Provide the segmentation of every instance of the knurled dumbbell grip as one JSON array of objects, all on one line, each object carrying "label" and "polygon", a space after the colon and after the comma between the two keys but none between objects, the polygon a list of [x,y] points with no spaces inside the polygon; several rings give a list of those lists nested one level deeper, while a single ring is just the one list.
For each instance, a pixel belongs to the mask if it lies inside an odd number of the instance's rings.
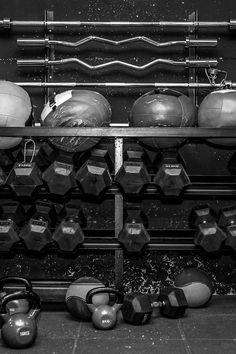
[{"label": "knurled dumbbell grip", "polygon": [[158,308],[166,306],[166,305],[165,301],[155,301],[151,303],[151,307],[156,308]]}]

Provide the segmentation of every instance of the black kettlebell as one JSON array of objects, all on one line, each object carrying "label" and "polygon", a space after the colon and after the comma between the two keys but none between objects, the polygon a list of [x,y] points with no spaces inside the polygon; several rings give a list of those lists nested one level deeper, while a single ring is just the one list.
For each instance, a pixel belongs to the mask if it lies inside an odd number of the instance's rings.
[{"label": "black kettlebell", "polygon": [[[37,334],[37,325],[36,320],[40,312],[41,308],[40,299],[38,295],[33,292],[22,291],[17,293],[9,294],[3,297],[2,302],[2,313],[0,313],[0,319],[2,323],[1,335],[2,339],[8,347],[15,348],[25,348],[31,345],[35,341]],[[17,313],[9,314],[7,308],[7,304],[12,301],[21,299],[27,299],[31,305],[30,310],[26,313]]]},{"label": "black kettlebell", "polygon": [[[9,276],[10,277],[5,277],[0,279],[0,305],[1,303],[1,299],[8,294],[4,291],[4,286],[7,284],[11,283],[15,284],[16,283],[22,285],[24,285],[26,291],[31,292],[32,290],[32,285],[30,281],[25,278]],[[7,306],[8,311],[10,314],[19,312],[23,313],[27,313],[29,310],[29,303],[27,299],[23,298],[21,299],[17,299],[8,303]],[[19,290],[18,293],[20,292]]]},{"label": "black kettlebell", "polygon": [[[91,289],[87,294],[86,299],[86,303],[89,309],[92,313],[92,319],[93,323],[96,328],[105,330],[106,329],[111,329],[116,325],[117,317],[117,313],[118,311],[121,307],[123,303],[123,294],[121,293],[117,290],[116,289],[100,287],[100,288]],[[92,302],[92,300],[93,296],[101,293],[114,294],[116,297],[116,301],[112,306],[108,305],[100,305],[96,307]]]}]

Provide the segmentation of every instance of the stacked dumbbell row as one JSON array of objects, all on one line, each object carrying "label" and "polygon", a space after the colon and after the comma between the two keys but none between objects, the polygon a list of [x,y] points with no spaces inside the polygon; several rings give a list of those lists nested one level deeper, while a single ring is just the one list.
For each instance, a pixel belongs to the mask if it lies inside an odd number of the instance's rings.
[{"label": "stacked dumbbell row", "polygon": [[236,251],[236,207],[235,205],[223,207],[218,214],[208,205],[202,205],[192,210],[190,217],[190,225],[197,228],[194,238],[195,244],[202,247],[206,252],[212,252],[219,251],[222,246],[224,245],[231,248],[232,250]]},{"label": "stacked dumbbell row", "polygon": [[[11,201],[2,205],[2,211],[0,217],[0,251],[10,251],[13,246],[20,241],[22,241],[28,250],[41,252],[45,247],[51,245],[54,241],[61,251],[73,251],[77,246],[83,242],[84,238],[84,234],[82,228],[87,223],[81,207],[75,204],[67,204],[57,216],[57,213],[55,207],[52,203],[45,201],[39,201],[29,208],[27,214],[20,203]],[[59,223],[56,222],[58,218]]]},{"label": "stacked dumbbell row", "polygon": [[[0,211],[0,251],[10,251],[14,245],[22,240],[27,249],[31,251],[43,251],[45,247],[56,243],[61,251],[72,252],[83,242],[85,237],[83,229],[86,225],[86,218],[80,205],[75,203],[68,203],[60,210],[59,215],[56,211],[55,205],[47,201],[38,201],[26,211],[19,202],[10,201],[3,204]],[[213,252],[217,251],[222,247],[223,243],[231,249],[236,250],[236,240],[235,236],[236,220],[236,206],[230,206],[222,208],[218,216],[214,210],[208,205],[203,205],[192,209],[189,218],[189,222],[190,226],[197,229],[194,236],[194,242],[197,246],[201,246],[206,252]],[[127,252],[141,252],[150,241],[150,236],[147,230],[148,224],[148,218],[139,205],[127,203],[124,213],[124,225],[118,236],[118,240]]]},{"label": "stacked dumbbell row", "polygon": [[[208,205],[200,205],[192,209],[189,216],[189,227],[196,229],[194,236],[194,241],[195,245],[200,247],[207,252],[216,252],[220,250],[222,246],[226,246],[232,250],[236,251],[236,205],[232,205],[221,208],[218,214]],[[138,205],[133,205],[125,209],[124,217],[124,226],[118,236],[119,241],[128,252],[139,252],[143,250],[146,245],[150,242],[150,237],[147,230],[148,222],[148,218]]]},{"label": "stacked dumbbell row", "polygon": [[[2,204],[0,212],[0,251],[10,251],[14,245],[20,241],[23,241],[27,249],[31,251],[42,251],[45,247],[51,245],[54,241],[61,251],[70,252],[74,251],[84,240],[84,234],[83,229],[86,225],[86,219],[81,206],[75,203],[67,203],[60,211],[58,215],[56,211],[55,205],[47,201],[42,200],[37,202],[27,210],[27,214],[21,203],[12,201]],[[136,205],[131,205],[126,209],[125,216],[125,222],[124,227],[120,233],[118,240],[129,251],[134,252],[141,251],[143,247],[150,239],[149,235],[146,229],[147,225],[147,218],[144,212]]]},{"label": "stacked dumbbell row", "polygon": [[[83,229],[86,225],[86,219],[81,206],[75,203],[67,203],[57,215],[55,204],[42,200],[44,201],[38,201],[28,209],[27,214],[20,203],[12,201],[3,204],[1,208],[0,219],[0,251],[10,251],[21,239],[28,250],[40,252],[55,242],[61,251],[68,252],[73,252],[77,247],[83,243],[84,239],[84,234]],[[123,228],[119,235],[118,240],[128,251],[135,252],[141,251],[145,244],[150,241],[150,237],[146,229],[147,225],[147,218],[144,212],[137,205],[133,205],[126,209],[125,218],[125,223]]]},{"label": "stacked dumbbell row", "polygon": [[[32,146],[27,148],[26,162],[23,162],[23,151],[15,150],[15,164],[13,154],[0,151],[0,165],[2,165],[1,184],[10,186],[17,196],[26,196],[31,197],[37,191],[44,187],[51,193],[58,196],[64,196],[74,189],[79,188],[82,193],[98,197],[114,183],[118,185],[123,193],[128,194],[138,195],[143,192],[146,186],[151,183],[157,186],[163,195],[168,196],[179,196],[187,185],[191,184],[189,178],[185,171],[180,157],[175,153],[163,153],[161,158],[159,153],[156,159],[152,165],[147,155],[142,148],[127,148],[124,155],[124,163],[113,179],[113,172],[114,168],[112,160],[108,150],[101,148],[92,149],[89,153],[79,154],[73,154],[57,150],[49,144],[45,142],[39,147],[38,145],[32,152]],[[34,155],[33,161],[30,162],[30,156]],[[153,181],[151,175],[154,174]]]},{"label": "stacked dumbbell row", "polygon": [[[13,159],[9,159],[8,164],[5,169],[12,167],[7,175],[4,170],[5,176],[5,182],[2,178],[2,184],[10,186],[17,196],[30,197],[42,187],[46,187],[48,192],[62,197],[72,190],[78,187],[85,193],[95,195],[99,195],[106,187],[111,185],[112,181],[110,174],[110,170],[112,165],[108,151],[101,149],[94,149],[90,153],[81,156],[77,154],[68,153],[54,149],[49,143],[43,143],[39,146],[28,146],[26,152],[27,156],[23,158],[23,151],[19,151],[15,163],[11,163]],[[0,152],[0,164],[4,157],[4,153]],[[33,161],[30,161],[32,155],[34,156]]]}]

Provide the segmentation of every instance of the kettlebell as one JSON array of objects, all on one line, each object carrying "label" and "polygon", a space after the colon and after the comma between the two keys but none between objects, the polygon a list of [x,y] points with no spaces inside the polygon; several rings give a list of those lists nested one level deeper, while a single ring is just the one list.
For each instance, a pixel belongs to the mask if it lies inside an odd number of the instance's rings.
[{"label": "kettlebell", "polygon": [[[8,294],[4,291],[4,287],[6,284],[13,283],[13,284],[18,283],[21,285],[24,285],[26,291],[31,292],[32,290],[32,285],[30,281],[25,278],[9,276],[10,277],[5,277],[0,279],[0,302],[3,297],[7,295]],[[21,312],[22,313],[27,313],[29,310],[29,303],[27,299],[23,298],[21,299],[17,299],[8,303],[7,306],[8,311],[10,314],[15,313]]]},{"label": "kettlebell", "polygon": [[[2,313],[0,313],[0,319],[2,322],[2,326],[1,335],[2,339],[7,346],[13,348],[25,348],[31,345],[35,341],[37,334],[37,325],[36,320],[40,312],[41,308],[40,299],[38,295],[32,291],[30,292],[25,291],[21,291],[21,292],[9,294],[3,297],[2,302]],[[27,299],[31,305],[30,310],[26,313],[17,313],[9,314],[7,308],[7,304],[12,301],[19,300],[22,299]]]},{"label": "kettlebell", "polygon": [[[107,329],[111,329],[116,325],[117,317],[117,313],[118,311],[121,307],[123,303],[123,294],[121,293],[117,290],[116,289],[100,287],[100,288],[91,289],[87,294],[86,299],[86,303],[89,309],[92,313],[92,320],[94,325],[97,329],[101,329],[105,330]],[[112,305],[114,306],[106,305],[100,305],[96,307],[92,302],[93,295],[99,294],[101,293],[114,294],[116,297],[116,302]]]}]

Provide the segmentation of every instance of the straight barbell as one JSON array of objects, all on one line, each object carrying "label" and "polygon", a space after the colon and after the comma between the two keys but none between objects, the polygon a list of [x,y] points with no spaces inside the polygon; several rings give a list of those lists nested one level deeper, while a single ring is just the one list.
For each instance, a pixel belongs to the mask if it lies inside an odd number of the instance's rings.
[{"label": "straight barbell", "polygon": [[213,83],[215,84],[207,83],[188,83],[178,82],[174,83],[168,82],[112,82],[40,82],[32,82],[16,82],[14,83],[22,87],[54,88],[73,87],[88,87],[111,88],[143,88],[147,87],[154,88],[167,88],[165,87],[175,88],[201,89],[206,88],[210,89],[225,88],[236,88],[236,82],[226,81],[222,84],[223,83]]},{"label": "straight barbell", "polygon": [[88,27],[86,26],[95,27],[179,27],[184,28],[188,27],[201,28],[220,28],[225,27],[231,30],[236,29],[236,19],[231,19],[228,21],[155,21],[143,22],[121,21],[42,21],[12,20],[9,18],[3,18],[0,22],[0,27],[4,29],[10,29],[16,27],[20,28],[23,27],[41,27],[45,28],[50,27],[67,27],[65,28],[74,27]]}]

